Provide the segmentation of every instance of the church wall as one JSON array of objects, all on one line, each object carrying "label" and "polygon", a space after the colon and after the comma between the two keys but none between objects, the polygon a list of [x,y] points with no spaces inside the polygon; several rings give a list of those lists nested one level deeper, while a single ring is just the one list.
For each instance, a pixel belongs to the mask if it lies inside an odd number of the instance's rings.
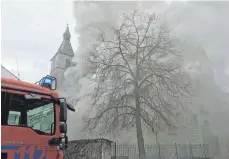
[{"label": "church wall", "polygon": [[55,59],[57,58],[54,57],[51,62],[51,71],[50,69],[51,75],[53,70],[54,70],[55,66]]},{"label": "church wall", "polygon": [[64,80],[64,75],[63,77],[65,70],[61,69],[57,69],[55,77],[56,77],[57,81],[57,89],[59,89],[61,87]]},{"label": "church wall", "polygon": [[58,54],[55,61],[55,65],[56,67],[60,67],[66,69],[65,65],[66,61],[66,60],[70,60],[71,62],[72,57],[61,54]]},{"label": "church wall", "polygon": [[[57,81],[57,88],[60,88],[63,83],[64,79],[64,73],[67,68],[66,65],[66,60],[70,60],[70,62],[72,57],[61,54],[59,54],[53,59],[52,64],[52,66],[56,68],[52,69],[53,70],[55,70],[50,74],[55,77],[56,77]],[[70,64],[71,66],[71,63]]]}]

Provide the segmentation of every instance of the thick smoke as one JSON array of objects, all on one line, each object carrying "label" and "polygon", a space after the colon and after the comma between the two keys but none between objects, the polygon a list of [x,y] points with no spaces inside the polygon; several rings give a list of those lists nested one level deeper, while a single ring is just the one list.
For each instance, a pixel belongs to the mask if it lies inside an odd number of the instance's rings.
[{"label": "thick smoke", "polygon": [[[123,12],[127,12],[137,7],[144,11],[161,13],[162,20],[166,20],[171,28],[172,34],[178,36],[183,41],[185,52],[185,67],[186,69],[193,79],[193,84],[197,89],[197,98],[193,102],[197,107],[193,108],[193,111],[199,115],[200,124],[202,124],[203,120],[209,120],[214,133],[219,136],[221,146],[223,144],[222,153],[226,154],[225,146],[227,141],[229,141],[229,130],[225,124],[229,120],[228,115],[229,112],[228,95],[220,90],[225,90],[228,85],[228,77],[226,73],[228,68],[228,62],[229,56],[227,53],[229,49],[229,42],[228,44],[229,34],[228,30],[229,26],[229,22],[226,17],[229,13],[229,2],[143,2],[74,2],[74,14],[76,21],[76,33],[80,35],[78,39],[79,45],[74,60],[77,64],[77,66],[68,70],[66,74],[67,78],[72,80],[72,83],[77,83],[81,86],[81,90],[71,94],[73,96],[80,96],[86,92],[90,92],[92,88],[85,77],[86,74],[90,73],[90,69],[87,67],[86,60],[88,53],[94,49],[92,44],[96,44],[101,31],[105,32],[108,37],[112,37],[111,27],[117,27],[120,21],[119,20],[120,16]],[[80,128],[83,125],[77,124],[81,122],[80,118],[87,108],[88,101],[80,101],[76,106],[78,111],[70,117],[70,121],[72,129],[69,133],[71,139],[76,139],[81,137]],[[200,109],[208,111],[207,117],[200,113]]]},{"label": "thick smoke", "polygon": [[[168,22],[172,29],[174,34],[185,40],[191,39],[190,37],[200,44],[200,49],[203,49],[203,51],[195,51],[191,54],[194,59],[191,60],[191,56],[189,56],[188,60],[199,64],[199,75],[196,77],[195,82],[199,82],[197,93],[198,98],[193,102],[198,106],[208,111],[208,116],[204,116],[204,114],[198,114],[202,121],[208,119],[211,125],[212,132],[219,137],[221,152],[225,158],[228,154],[228,147],[226,147],[229,137],[229,129],[223,124],[229,120],[227,113],[229,113],[228,94],[221,91],[227,89],[229,77],[224,73],[227,68],[228,58],[229,55],[227,54],[229,47],[228,43],[229,33],[228,31],[229,23],[224,17],[229,13],[229,2],[187,2],[183,3],[173,2],[164,14],[165,18]],[[204,57],[204,51],[206,52],[207,57]],[[221,87],[221,89],[217,85]]]},{"label": "thick smoke", "polygon": [[[184,2],[183,3],[175,2],[171,3],[170,7],[165,11],[165,17],[171,27],[174,29],[174,33],[182,38],[186,38],[185,35],[191,36],[202,45],[208,56],[215,67],[213,68],[217,71],[218,75],[223,76],[223,72],[227,64],[226,60],[229,56],[227,53],[229,48],[228,42],[229,32],[227,31],[229,24],[225,17],[229,12],[228,7],[229,9],[229,2],[219,2]],[[218,81],[221,86],[225,88],[225,82]]]},{"label": "thick smoke", "polygon": [[[107,38],[114,36],[112,32],[112,27],[117,27],[119,24],[119,17],[124,11],[131,10],[136,7],[137,3],[135,2],[83,2],[79,1],[74,3],[74,15],[76,19],[76,26],[75,30],[78,35],[79,33],[78,43],[79,41],[79,46],[75,55],[73,61],[77,63],[76,67],[70,68],[66,71],[65,75],[68,80],[68,84],[64,84],[68,87],[65,91],[62,91],[63,95],[64,95],[70,98],[79,97],[89,92],[93,89],[93,85],[89,81],[87,78],[91,75],[90,69],[86,62],[88,55],[94,48],[94,44],[98,44],[99,37],[102,33],[106,33]],[[69,121],[70,129],[68,134],[70,139],[86,138],[85,133],[81,132],[83,126],[81,121],[82,115],[88,110],[89,101],[82,99],[76,106],[76,112],[70,114]],[[74,89],[80,86],[81,90]]]},{"label": "thick smoke", "polygon": [[78,74],[81,78],[84,74],[90,72],[84,62],[87,57],[88,53],[90,53],[94,48],[94,43],[95,45],[98,41],[102,33],[105,33],[108,38],[113,36],[113,33],[111,29],[114,28],[118,27],[119,23],[119,17],[123,12],[133,8],[135,7],[137,3],[135,2],[75,2],[74,5],[74,9],[75,7],[74,13],[76,20],[76,31],[79,35],[80,37],[78,39],[79,43],[79,47],[77,50],[76,57],[75,55],[74,61],[78,64],[77,66],[78,70],[83,70]]},{"label": "thick smoke", "polygon": [[[65,74],[67,80],[66,85],[67,89],[61,92],[63,95],[70,98],[79,97],[89,92],[93,89],[93,85],[87,80],[88,76],[91,76],[90,68],[87,64],[87,59],[88,55],[94,48],[94,44],[97,44],[99,39],[100,34],[104,33],[107,38],[113,38],[113,33],[111,29],[119,26],[120,20],[120,16],[125,12],[131,11],[135,8],[146,5],[138,2],[97,2],[79,1],[74,3],[74,15],[76,19],[76,24],[75,31],[79,36],[78,40],[79,46],[75,54],[73,61],[77,63],[76,67],[68,69]],[[89,104],[87,100],[82,99],[76,106],[76,113],[71,113],[69,120],[70,129],[69,134],[70,139],[76,139],[84,137],[84,133],[81,133],[82,126],[81,121],[82,116],[87,110]],[[75,87],[80,87],[82,90],[75,89]],[[74,87],[71,86],[74,85]]]}]

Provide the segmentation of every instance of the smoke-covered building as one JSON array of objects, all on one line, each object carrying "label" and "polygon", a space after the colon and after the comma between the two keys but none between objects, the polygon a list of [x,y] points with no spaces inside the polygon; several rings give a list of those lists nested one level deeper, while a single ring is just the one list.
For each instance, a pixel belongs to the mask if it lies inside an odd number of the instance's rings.
[{"label": "smoke-covered building", "polygon": [[57,88],[60,88],[63,83],[64,79],[64,74],[67,68],[71,66],[74,66],[74,64],[72,61],[72,59],[74,55],[74,51],[73,51],[70,39],[71,39],[71,35],[69,29],[68,25],[63,35],[63,40],[58,50],[54,56],[52,57],[51,62],[51,68],[50,75],[56,78],[57,80]]},{"label": "smoke-covered building", "polygon": [[214,158],[218,156],[218,157],[221,156],[219,142],[218,137],[213,134],[211,130],[210,123],[206,120],[205,119],[204,123],[201,128],[202,130],[203,140],[203,144],[204,144],[208,145],[209,149],[209,154],[211,158]]}]

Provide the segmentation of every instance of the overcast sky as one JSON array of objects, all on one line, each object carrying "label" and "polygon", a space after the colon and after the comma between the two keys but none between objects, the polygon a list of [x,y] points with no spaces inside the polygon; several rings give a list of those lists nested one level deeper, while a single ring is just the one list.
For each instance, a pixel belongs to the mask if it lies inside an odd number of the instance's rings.
[{"label": "overcast sky", "polygon": [[72,2],[68,1],[12,1],[6,0],[2,2],[2,11],[1,20],[2,24],[1,29],[1,45],[1,49],[2,65],[12,72],[17,74],[17,67],[16,60],[17,58],[19,69],[20,77],[21,79],[29,82],[33,82],[37,81],[50,72],[51,63],[50,60],[54,55],[57,51],[62,41],[62,36],[66,28],[68,22],[72,36],[71,40],[74,51],[77,47],[77,40],[76,35],[74,31],[75,23],[72,10]]}]

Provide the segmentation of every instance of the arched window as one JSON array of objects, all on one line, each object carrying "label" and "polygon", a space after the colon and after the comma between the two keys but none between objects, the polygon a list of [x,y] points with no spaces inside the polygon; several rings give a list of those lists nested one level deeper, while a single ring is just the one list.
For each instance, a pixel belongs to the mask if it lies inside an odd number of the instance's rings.
[{"label": "arched window", "polygon": [[71,61],[68,59],[67,59],[65,64],[65,68],[71,67],[70,66]]}]

